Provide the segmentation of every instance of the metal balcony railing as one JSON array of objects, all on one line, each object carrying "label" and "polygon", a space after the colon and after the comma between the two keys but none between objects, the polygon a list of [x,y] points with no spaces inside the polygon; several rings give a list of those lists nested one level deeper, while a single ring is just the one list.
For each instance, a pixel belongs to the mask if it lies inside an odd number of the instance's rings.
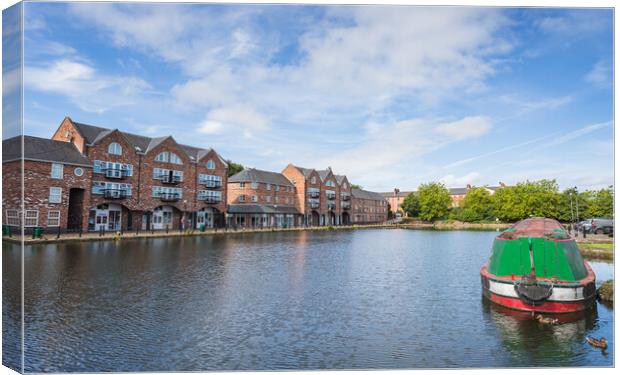
[{"label": "metal balcony railing", "polygon": [[174,202],[179,200],[180,198],[180,194],[176,193],[160,193],[159,196],[160,200],[168,202]]},{"label": "metal balcony railing", "polygon": [[336,204],[334,203],[328,202],[327,207],[330,210],[332,210],[336,208]]},{"label": "metal balcony railing", "polygon": [[319,208],[320,204],[319,202],[310,202],[310,208],[317,209],[315,208]]},{"label": "metal balcony railing", "polygon": [[341,206],[343,210],[349,210],[351,208],[351,204],[347,202],[342,202]]},{"label": "metal balcony railing", "polygon": [[166,184],[177,184],[181,182],[181,178],[180,176],[165,174],[161,174],[158,179],[163,183]]},{"label": "metal balcony railing", "polygon": [[336,194],[327,194],[327,199],[332,200],[334,200],[336,198]]},{"label": "metal balcony railing", "polygon": [[319,198],[320,196],[320,192],[316,191],[312,191],[308,192],[309,197],[312,198]]},{"label": "metal balcony railing", "polygon": [[221,181],[208,180],[201,183],[204,184],[206,188],[215,189],[217,189],[221,188],[222,184]]},{"label": "metal balcony railing", "polygon": [[127,170],[118,169],[114,168],[110,168],[108,169],[104,169],[103,172],[104,172],[106,177],[109,178],[121,179],[127,177],[128,173],[127,174]]},{"label": "metal balcony railing", "polygon": [[123,199],[128,197],[128,191],[125,189],[104,189],[103,192],[104,198],[115,199]]},{"label": "metal balcony railing", "polygon": [[350,195],[342,195],[341,198],[341,200],[345,201],[349,201],[350,199]]},{"label": "metal balcony railing", "polygon": [[220,197],[208,196],[198,196],[198,200],[203,201],[206,203],[215,204],[222,202]]}]

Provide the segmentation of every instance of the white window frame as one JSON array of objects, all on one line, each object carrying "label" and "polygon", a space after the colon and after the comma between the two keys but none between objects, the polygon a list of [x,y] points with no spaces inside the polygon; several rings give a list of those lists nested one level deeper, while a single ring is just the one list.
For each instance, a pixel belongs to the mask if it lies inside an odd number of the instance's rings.
[{"label": "white window frame", "polygon": [[108,145],[108,154],[115,155],[122,155],[122,147],[119,143],[115,142],[113,142]]},{"label": "white window frame", "polygon": [[[48,202],[51,203],[62,203],[62,188],[58,187],[50,187],[49,190]],[[54,190],[57,189],[58,193],[53,193],[53,189]],[[54,199],[53,201],[52,197],[56,197],[57,195],[58,199]]]},{"label": "white window frame", "polygon": [[64,175],[64,165],[60,163],[52,163],[51,166],[51,175],[50,175],[52,179],[63,179]]},{"label": "white window frame", "polygon": [[251,184],[251,188],[253,189],[257,189],[258,187],[258,183],[256,182],[252,182]]},{"label": "white window frame", "polygon": [[182,159],[175,153],[171,152],[169,154],[169,162],[173,164],[180,165],[184,164],[183,163]]},{"label": "white window frame", "polygon": [[239,182],[239,185],[240,189],[245,189],[245,182]]},{"label": "white window frame", "polygon": [[76,167],[74,170],[74,175],[78,177],[82,177],[84,174],[84,169],[80,167]]},{"label": "white window frame", "polygon": [[160,153],[155,157],[155,161],[162,162],[168,162],[169,160],[169,152],[165,151],[164,151]]},{"label": "white window frame", "polygon": [[24,227],[37,227],[38,225],[38,221],[39,211],[37,210],[25,210],[24,219]]},{"label": "white window frame", "polygon": [[15,226],[20,226],[21,221],[20,220],[19,210],[13,209],[7,209],[5,212],[5,223],[6,225]]},{"label": "white window frame", "polygon": [[256,195],[252,195],[252,202],[258,202],[258,197]]},{"label": "white window frame", "polygon": [[245,195],[239,195],[239,202],[243,202],[247,201],[245,199]]},{"label": "white window frame", "polygon": [[207,169],[215,169],[215,162],[213,160],[209,159],[207,162]]},{"label": "white window frame", "polygon": [[60,225],[61,211],[59,210],[49,210],[48,213],[47,226],[50,227],[59,227]]}]

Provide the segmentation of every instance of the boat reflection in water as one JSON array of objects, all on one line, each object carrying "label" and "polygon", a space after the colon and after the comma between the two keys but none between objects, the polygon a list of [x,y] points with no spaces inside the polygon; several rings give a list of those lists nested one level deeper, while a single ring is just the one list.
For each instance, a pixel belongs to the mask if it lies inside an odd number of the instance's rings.
[{"label": "boat reflection in water", "polygon": [[[514,362],[509,366],[569,366],[580,362],[587,356],[601,353],[595,353],[586,343],[586,337],[592,334],[597,329],[598,313],[596,304],[585,310],[571,313],[545,314],[545,317],[558,319],[557,324],[542,324],[535,318],[537,313],[513,310],[491,302],[482,296],[483,315],[495,325],[504,348],[509,354]],[[550,358],[555,363],[550,363]],[[607,355],[604,351],[601,355]]]}]

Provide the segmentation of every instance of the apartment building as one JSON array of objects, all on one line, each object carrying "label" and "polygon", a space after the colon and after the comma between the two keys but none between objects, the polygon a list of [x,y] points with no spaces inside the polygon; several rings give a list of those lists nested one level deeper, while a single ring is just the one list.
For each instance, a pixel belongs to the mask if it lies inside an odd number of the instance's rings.
[{"label": "apartment building", "polygon": [[338,225],[351,223],[351,218],[350,214],[351,208],[351,186],[346,176],[340,175],[335,175],[330,168],[322,170],[318,170],[311,168],[305,168],[289,164],[281,173],[290,180],[292,184],[296,187],[297,207],[299,211],[303,216],[304,225],[312,226],[329,225]]},{"label": "apartment building", "polygon": [[[39,178],[44,182],[36,188],[26,184],[24,213],[31,215],[49,216],[49,211],[53,211],[52,216],[60,214],[59,224],[54,220],[23,220],[26,227],[57,227],[68,230],[116,231],[125,230],[169,230],[221,226],[225,225],[226,189],[228,165],[224,159],[213,150],[179,144],[170,136],[153,138],[76,122],[66,116],[50,140],[24,136],[24,160],[28,165],[24,177]],[[21,136],[3,141],[3,178],[10,178],[5,180],[3,200],[4,207],[12,214],[20,209],[10,192],[20,183],[19,168],[11,163],[19,160]],[[49,190],[49,194],[41,194],[41,189]],[[18,225],[18,221],[11,219],[10,223]]]},{"label": "apartment building", "polygon": [[351,194],[352,198],[353,216],[353,223],[358,224],[379,223],[387,221],[388,217],[388,202],[382,194],[360,189],[352,189]]},{"label": "apartment building", "polygon": [[303,218],[298,209],[296,188],[284,175],[280,173],[250,168],[242,171],[228,178],[228,215],[227,222],[229,226],[258,228],[267,227],[291,227],[303,225]]}]

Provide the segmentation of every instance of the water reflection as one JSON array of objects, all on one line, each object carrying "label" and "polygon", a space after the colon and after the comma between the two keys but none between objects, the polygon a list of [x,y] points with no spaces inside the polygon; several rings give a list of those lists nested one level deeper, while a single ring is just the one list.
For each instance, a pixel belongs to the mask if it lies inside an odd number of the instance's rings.
[{"label": "water reflection", "polygon": [[[359,230],[355,231],[239,234],[235,235],[39,245],[26,247],[26,371],[113,371],[346,369],[540,366],[610,366],[613,360],[585,344],[585,335],[612,337],[613,311],[602,304],[582,317],[554,327],[539,326],[534,320],[488,306],[480,300],[479,267],[488,257],[494,232],[442,232],[395,230]],[[4,278],[3,313],[10,327],[19,321],[19,279]],[[19,248],[5,243],[3,250],[4,268],[19,257]],[[604,273],[606,265],[596,264]]]}]

